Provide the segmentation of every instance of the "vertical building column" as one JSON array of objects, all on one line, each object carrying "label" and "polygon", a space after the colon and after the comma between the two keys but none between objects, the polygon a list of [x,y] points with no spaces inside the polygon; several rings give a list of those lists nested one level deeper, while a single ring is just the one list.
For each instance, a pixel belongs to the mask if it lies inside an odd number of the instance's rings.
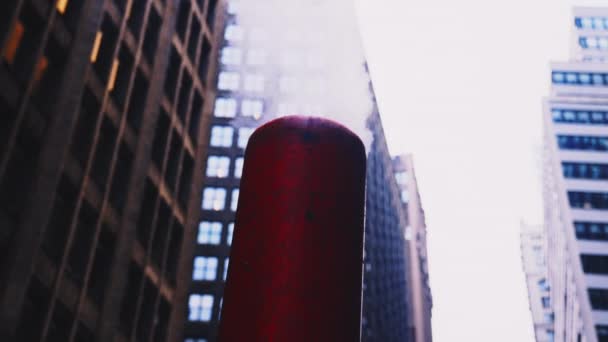
[{"label": "vertical building column", "polygon": [[105,293],[107,294],[102,309],[97,334],[97,342],[113,341],[118,327],[118,321],[121,303],[125,300],[124,295],[128,271],[136,235],[137,218],[141,209],[144,185],[150,164],[153,141],[159,114],[159,109],[163,91],[163,86],[171,49],[171,41],[174,31],[177,5],[180,0],[168,1],[165,6],[162,25],[157,49],[158,53],[155,58],[150,81],[150,86],[143,110],[143,120],[134,155],[133,167],[123,216],[119,225],[116,250],[113,257],[113,261],[110,271],[110,278]]},{"label": "vertical building column", "polygon": [[13,341],[34,260],[40,248],[41,238],[48,221],[57,186],[72,134],[85,80],[85,75],[89,62],[88,56],[93,46],[96,33],[101,21],[103,0],[89,0],[84,5],[83,11],[84,15],[80,18],[67,63],[69,67],[65,69],[59,89],[57,100],[50,111],[53,119],[47,132],[37,164],[37,172],[25,205],[23,219],[6,254],[10,258],[6,262],[5,278],[0,293],[0,340]]}]

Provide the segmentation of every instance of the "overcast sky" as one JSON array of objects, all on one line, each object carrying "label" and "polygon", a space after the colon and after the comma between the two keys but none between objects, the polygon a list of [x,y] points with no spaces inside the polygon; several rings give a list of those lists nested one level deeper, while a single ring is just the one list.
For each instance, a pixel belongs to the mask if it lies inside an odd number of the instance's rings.
[{"label": "overcast sky", "polygon": [[533,334],[520,258],[519,243],[520,219],[533,223],[541,221],[540,155],[541,151],[541,98],[549,94],[550,61],[566,60],[569,54],[571,19],[571,6],[576,5],[608,5],[608,1],[540,0],[357,0],[363,38],[391,154],[413,153],[429,234],[430,277],[434,300],[433,328],[434,342],[522,342],[533,341]]}]

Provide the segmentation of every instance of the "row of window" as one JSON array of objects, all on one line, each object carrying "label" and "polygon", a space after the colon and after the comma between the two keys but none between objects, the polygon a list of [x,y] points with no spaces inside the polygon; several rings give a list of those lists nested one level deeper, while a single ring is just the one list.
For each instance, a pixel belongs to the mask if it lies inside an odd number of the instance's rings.
[{"label": "row of window", "polygon": [[596,192],[568,191],[568,196],[570,205],[572,208],[583,209],[595,209],[604,210],[608,209],[608,193]]},{"label": "row of window", "polygon": [[[204,221],[199,224],[197,239],[198,244],[219,245],[221,241],[223,227],[221,222],[214,222]],[[234,223],[230,223],[227,228],[228,228],[226,239],[226,243],[229,247],[231,245],[234,229]]]},{"label": "row of window", "polygon": [[577,239],[585,240],[608,241],[608,223],[584,222],[574,222],[575,230],[576,235]]},{"label": "row of window", "polygon": [[577,150],[600,151],[608,151],[608,137],[585,136],[558,135],[558,145],[560,149],[569,150]]},{"label": "row of window", "polygon": [[579,40],[579,45],[584,49],[607,50],[608,50],[608,37],[580,37]]},{"label": "row of window", "polygon": [[[208,157],[206,173],[206,176],[209,177],[224,178],[228,177],[230,168],[231,160],[228,156],[217,156],[213,155]],[[235,160],[235,165],[233,173],[234,178],[239,179],[241,178],[244,159],[243,157],[237,157]]]},{"label": "row of window", "polygon": [[[203,210],[207,210],[220,211],[225,209],[226,200],[227,194],[227,190],[224,188],[208,187],[204,189],[203,194],[202,204],[201,206]],[[232,193],[230,203],[230,208],[234,213],[237,208],[239,193],[239,189],[232,189]]]},{"label": "row of window", "polygon": [[[208,256],[198,256],[194,258],[194,263],[192,279],[196,281],[215,281],[217,277],[218,261],[218,257]],[[229,258],[225,258],[224,261],[223,280],[226,280],[228,266],[229,264]]]},{"label": "row of window", "polygon": [[[259,27],[254,27],[248,30],[247,34],[246,33],[243,27],[236,24],[230,24],[226,26],[224,33],[224,39],[229,43],[233,45],[237,45],[245,42],[246,35],[248,36],[247,39],[250,43],[257,44],[268,42],[271,37],[268,31]],[[307,30],[294,28],[283,30],[277,34],[273,34],[272,38],[281,42],[289,44],[299,44],[303,43],[307,44],[318,44],[324,41],[326,37],[321,30],[315,29],[314,25]]]},{"label": "row of window", "polygon": [[[223,65],[230,66],[239,66],[244,64],[249,66],[256,67],[264,65],[268,63],[268,53],[260,49],[250,49],[245,53],[243,48],[233,46],[227,46],[222,49],[220,60]],[[286,51],[278,55],[277,65],[282,68],[291,69],[295,67],[304,67],[310,69],[318,69],[326,66],[325,59],[320,55],[315,53],[303,54],[290,51]]]},{"label": "row of window", "polygon": [[608,255],[599,255],[585,254],[581,254],[581,260],[584,272],[591,274],[601,274],[608,275]]},{"label": "row of window", "polygon": [[[219,97],[216,100],[214,108],[214,116],[218,117],[227,118],[232,118],[236,117],[238,104],[236,99],[232,98]],[[240,112],[241,116],[248,117],[252,117],[257,120],[263,115],[264,111],[264,102],[259,99],[242,99],[240,107]]]},{"label": "row of window", "polygon": [[553,122],[562,123],[570,123],[593,124],[599,124],[603,125],[608,124],[608,112],[604,111],[571,110],[567,109],[552,109]]},{"label": "row of window", "polygon": [[608,30],[608,17],[575,17],[575,26],[580,29],[585,29],[604,30]]},{"label": "row of window", "polygon": [[565,178],[586,179],[603,180],[608,179],[608,164],[585,163],[563,162],[562,164],[563,174]]},{"label": "row of window", "polygon": [[589,86],[608,86],[608,74],[604,73],[588,72],[576,72],[554,71],[552,74],[552,82],[555,84],[578,85]]},{"label": "row of window", "polygon": [[[241,87],[241,75],[237,72],[223,71],[219,73],[217,86],[219,90],[230,91],[238,91]],[[248,74],[243,77],[242,88],[244,91],[255,92],[260,93],[264,91],[265,87],[265,79],[264,75],[260,74]]]},{"label": "row of window", "polygon": [[[220,71],[218,78],[218,89],[225,91],[237,91],[241,89],[247,92],[263,93],[266,88],[266,80],[264,75],[255,73],[248,73],[243,76],[238,72],[234,71]],[[279,89],[281,93],[290,94],[302,91],[310,93],[322,94],[327,91],[327,85],[324,79],[320,77],[310,77],[300,78],[293,76],[281,76],[279,79]]]},{"label": "row of window", "polygon": [[[210,143],[211,147],[223,147],[227,148],[233,146],[233,138],[235,130],[232,126],[212,126],[211,132]],[[246,127],[238,128],[237,147],[244,149],[246,146],[252,133],[254,132],[254,128]]]}]

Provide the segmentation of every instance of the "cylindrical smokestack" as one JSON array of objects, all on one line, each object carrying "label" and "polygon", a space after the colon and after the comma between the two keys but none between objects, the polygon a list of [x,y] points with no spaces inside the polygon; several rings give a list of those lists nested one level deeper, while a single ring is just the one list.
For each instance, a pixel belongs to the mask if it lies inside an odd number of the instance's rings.
[{"label": "cylindrical smokestack", "polygon": [[219,335],[221,342],[263,341],[316,342],[359,341],[360,334],[366,157],[363,145],[357,136],[342,126],[325,119],[293,116],[277,119],[257,129],[251,137],[246,152],[227,282],[224,295]]}]

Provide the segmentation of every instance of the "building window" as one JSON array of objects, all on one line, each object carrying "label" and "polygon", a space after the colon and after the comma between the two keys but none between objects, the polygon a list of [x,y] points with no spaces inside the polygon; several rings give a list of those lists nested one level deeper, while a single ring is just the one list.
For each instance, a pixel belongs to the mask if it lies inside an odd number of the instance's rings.
[{"label": "building window", "polygon": [[548,292],[550,289],[549,285],[546,279],[542,279],[538,281],[539,290],[542,292]]},{"label": "building window", "polygon": [[227,274],[229,263],[229,258],[225,258],[224,263],[224,271],[223,278],[225,282],[227,278]]},{"label": "building window", "polygon": [[593,50],[607,50],[608,48],[608,37],[580,37],[579,40],[579,46],[584,49]]},{"label": "building window", "polygon": [[598,342],[608,342],[608,325],[596,325],[596,329],[598,338]]},{"label": "building window", "polygon": [[608,30],[608,18],[600,17],[575,17],[575,26],[580,29],[595,30]]},{"label": "building window", "polygon": [[607,74],[601,73],[577,72],[554,71],[552,74],[552,82],[555,84],[567,85],[582,86],[604,86],[608,84]]},{"label": "building window", "polygon": [[192,278],[193,280],[200,281],[204,280],[209,281],[215,280],[217,275],[218,259],[215,257],[209,257],[197,256],[194,260],[194,266]]},{"label": "building window", "polygon": [[224,178],[228,176],[230,164],[230,158],[223,156],[209,156],[208,158],[207,165],[206,176],[211,177]]},{"label": "building window", "polygon": [[238,203],[239,193],[240,192],[239,189],[233,189],[231,199],[231,210],[235,212],[236,212]]},{"label": "building window", "polygon": [[207,210],[212,210],[216,211],[223,210],[225,206],[226,194],[226,189],[222,188],[216,188],[210,187],[204,189],[202,205],[202,209]]},{"label": "building window", "polygon": [[203,294],[204,295],[195,294],[191,294],[189,298],[189,315],[188,317],[189,321],[197,321],[208,322],[211,320],[214,297],[213,295]]},{"label": "building window", "polygon": [[297,91],[298,89],[298,82],[296,78],[294,77],[288,76],[284,76],[280,78],[279,85],[280,91],[284,93],[292,93]]},{"label": "building window", "polygon": [[401,171],[396,173],[395,172],[395,176],[397,184],[402,185],[408,184],[407,183],[407,172],[403,171]]},{"label": "building window", "polygon": [[560,149],[567,150],[574,150],[603,151],[608,151],[608,137],[586,136],[578,136],[562,135],[558,135],[558,145]]},{"label": "building window", "polygon": [[242,173],[244,161],[244,158],[242,157],[238,157],[235,161],[234,177],[238,179],[239,179],[242,177]]},{"label": "building window", "polygon": [[589,288],[588,291],[591,304],[593,310],[601,310],[603,311],[608,310],[608,289],[597,289]]},{"label": "building window", "polygon": [[401,193],[401,201],[404,203],[408,203],[409,199],[409,194],[407,190],[402,190]]},{"label": "building window", "polygon": [[241,49],[240,48],[232,47],[225,47],[222,49],[221,58],[221,63],[225,65],[240,65],[242,62],[242,56],[243,54]]},{"label": "building window", "polygon": [[239,89],[240,78],[240,74],[236,72],[221,71],[219,75],[218,82],[218,89],[228,91],[235,91]]},{"label": "building window", "polygon": [[251,66],[257,66],[264,65],[266,62],[267,55],[265,51],[253,49],[248,52],[247,57],[247,64]]},{"label": "building window", "polygon": [[219,245],[221,240],[222,228],[222,224],[219,222],[212,222],[204,221],[199,224],[197,240],[198,244],[204,244]]},{"label": "building window", "polygon": [[235,224],[234,223],[230,223],[228,226],[228,230],[227,234],[226,243],[229,247],[232,243],[233,236]]},{"label": "building window", "polygon": [[602,125],[608,124],[608,112],[604,111],[577,110],[565,109],[559,109],[555,108],[557,109],[552,109],[552,117],[554,122],[559,123],[587,124]]},{"label": "building window", "polygon": [[608,209],[608,193],[595,192],[591,192],[569,191],[568,194],[569,201],[572,208],[581,209],[593,209],[604,210]]},{"label": "building window", "polygon": [[550,298],[548,297],[542,297],[541,299],[543,308],[550,308]]},{"label": "building window", "polygon": [[219,117],[230,118],[235,117],[237,109],[237,103],[235,99],[227,98],[217,98],[215,103],[214,110],[214,116]]},{"label": "building window", "polygon": [[584,222],[576,221],[574,223],[575,231],[577,239],[585,240],[608,241],[608,223],[592,222]]},{"label": "building window", "polygon": [[597,274],[608,275],[608,255],[601,255],[581,254],[581,260],[584,272],[590,274]]},{"label": "building window", "polygon": [[257,74],[249,74],[245,76],[244,85],[244,89],[245,91],[254,92],[263,92],[265,88],[265,79],[263,75]]},{"label": "building window", "polygon": [[267,41],[269,37],[268,32],[263,29],[259,28],[252,28],[250,32],[250,41],[256,43],[261,43]]},{"label": "building window", "polygon": [[582,163],[566,162],[562,163],[563,174],[565,178],[591,179],[598,180],[603,180],[608,179],[608,164]]},{"label": "building window", "polygon": [[247,145],[248,141],[254,130],[254,128],[242,127],[238,129],[238,147],[245,149],[246,145]]},{"label": "building window", "polygon": [[228,25],[225,30],[224,38],[228,41],[233,42],[239,42],[243,40],[244,36],[244,31],[242,28],[237,25],[231,24],[233,25]]},{"label": "building window", "polygon": [[186,342],[208,342],[208,340],[207,339],[197,338],[187,338],[183,341]]},{"label": "building window", "polygon": [[247,117],[252,117],[258,120],[263,114],[264,103],[260,100],[253,100],[247,99],[242,101],[241,106],[241,115]]},{"label": "building window", "polygon": [[229,2],[228,0],[227,12],[232,15],[235,15],[240,11],[241,1],[237,0],[230,0]]},{"label": "building window", "polygon": [[233,138],[234,129],[229,126],[213,126],[211,132],[210,145],[214,147],[231,147]]}]

